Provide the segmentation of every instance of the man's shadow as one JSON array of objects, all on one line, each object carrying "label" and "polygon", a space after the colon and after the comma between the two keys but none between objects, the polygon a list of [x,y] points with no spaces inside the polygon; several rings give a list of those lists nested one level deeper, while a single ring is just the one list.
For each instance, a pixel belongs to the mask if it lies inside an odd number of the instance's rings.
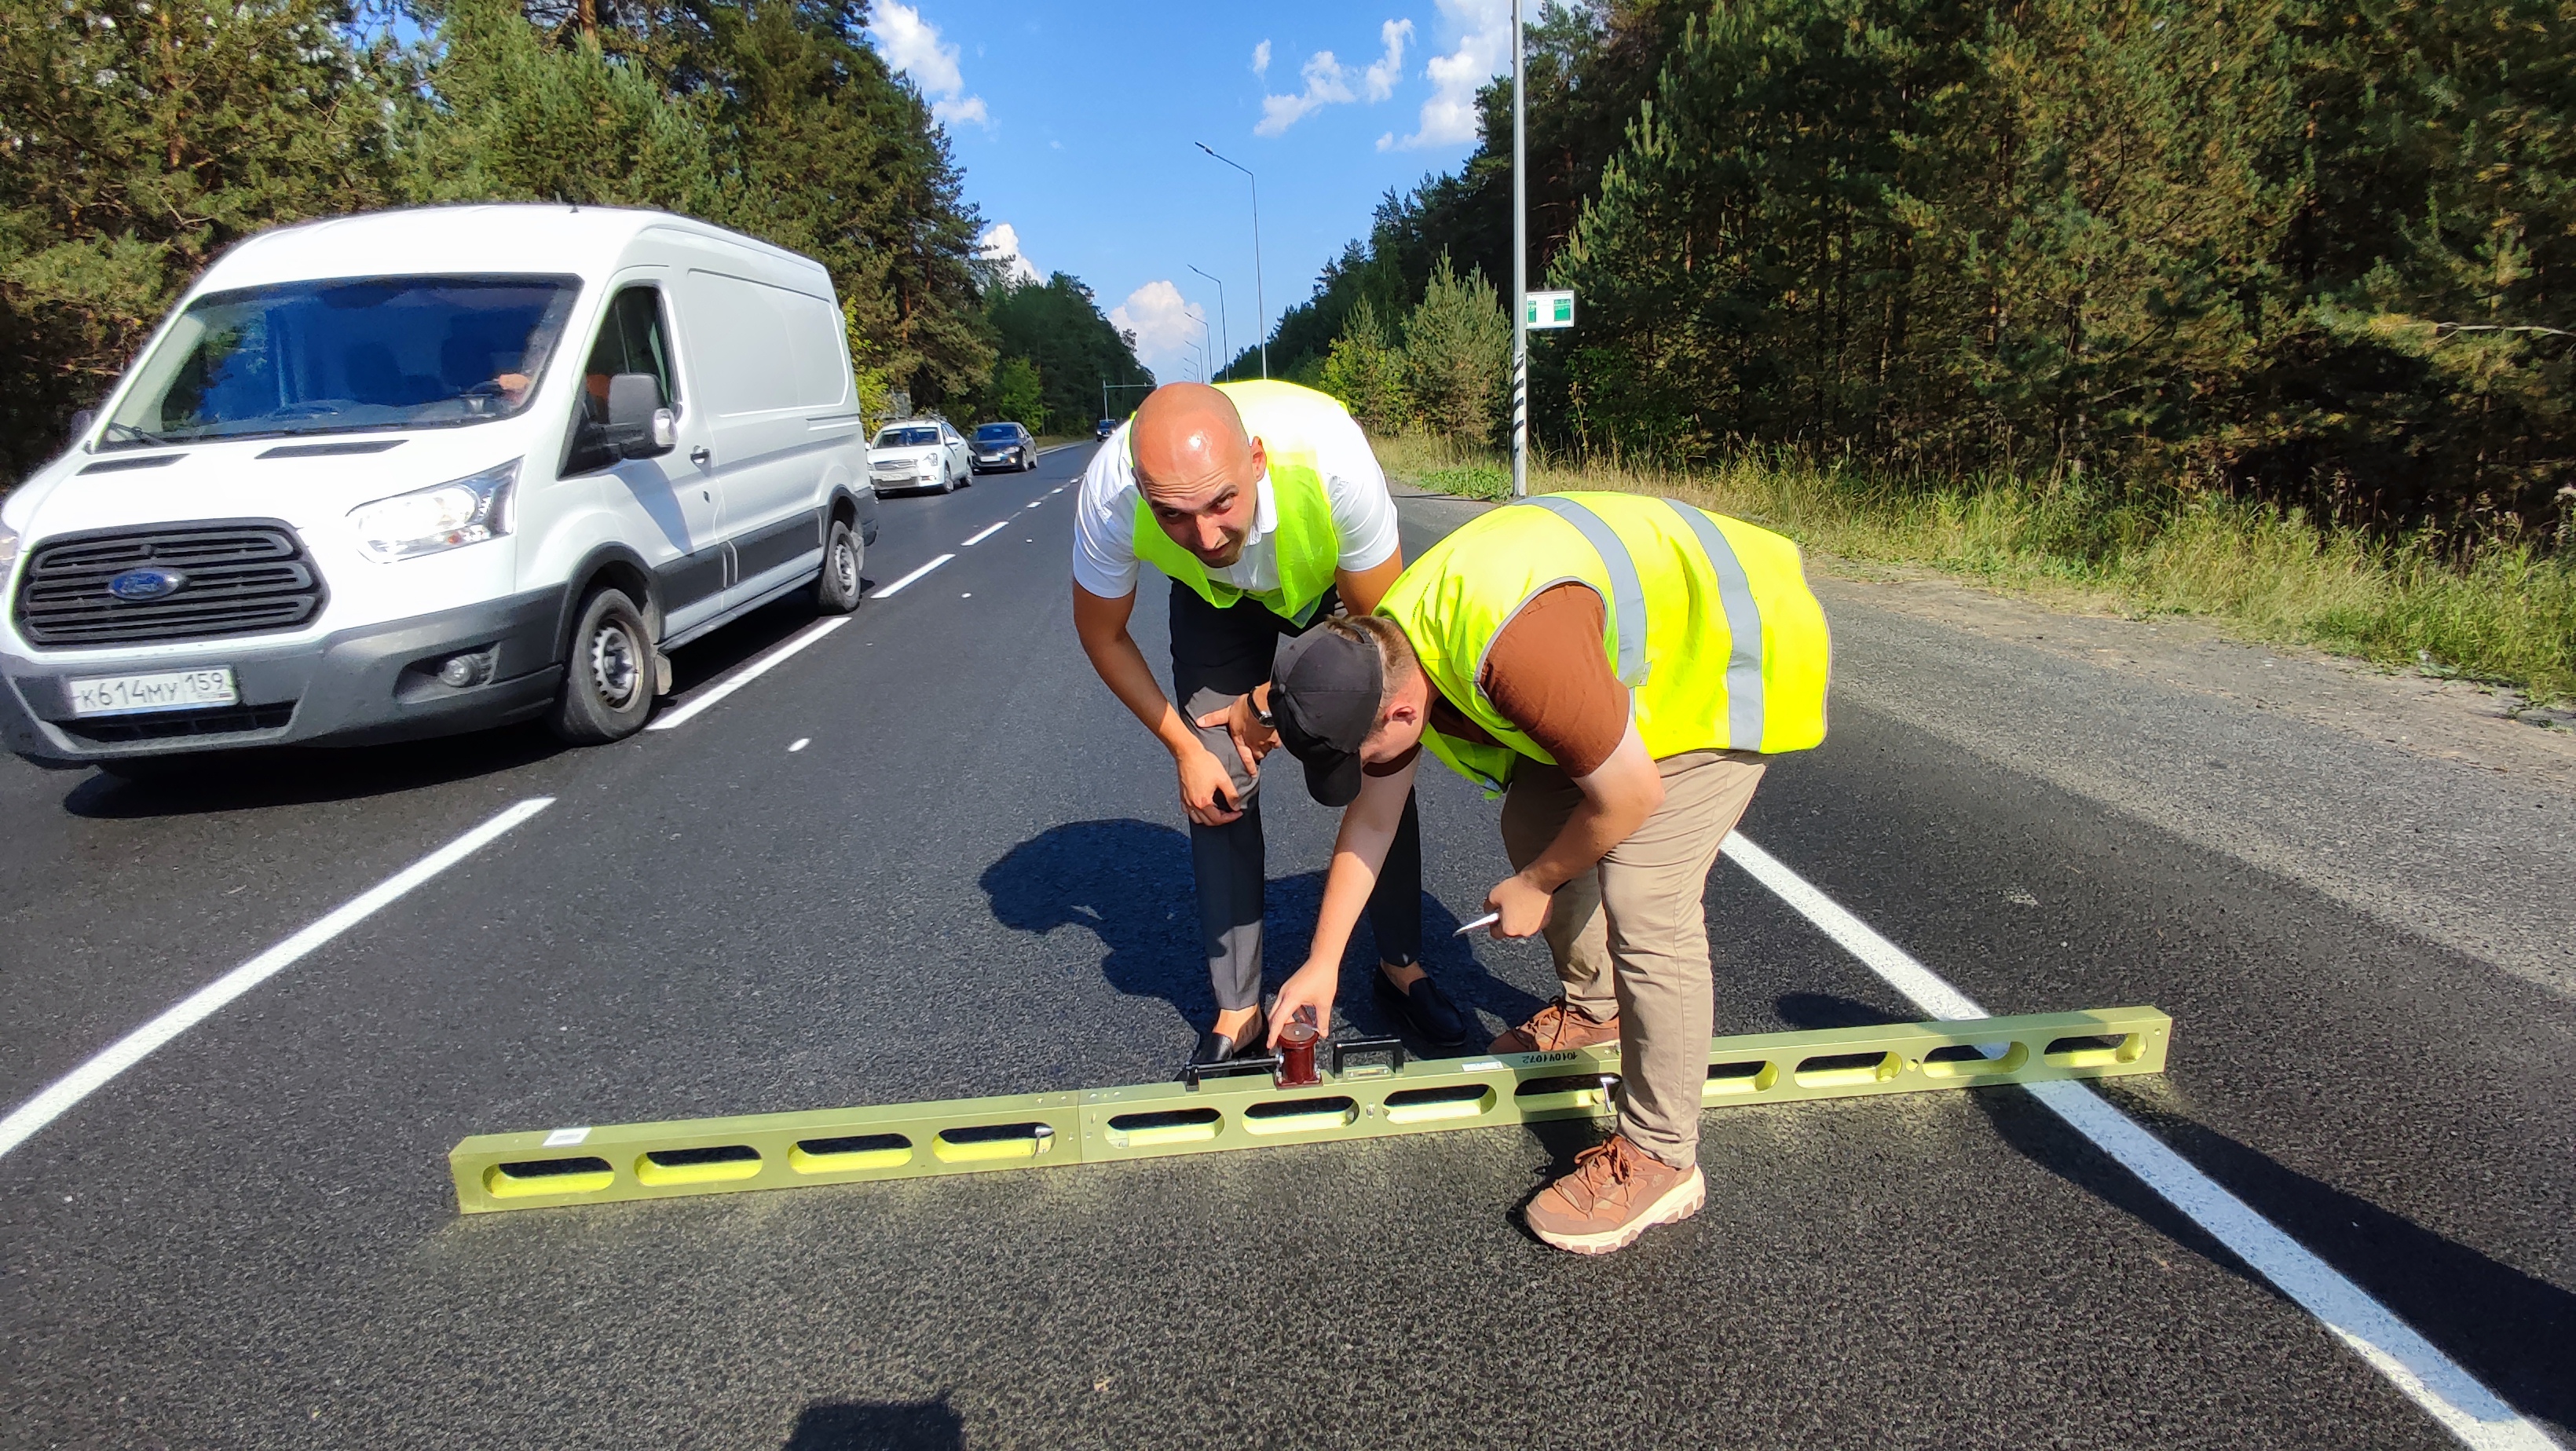
[{"label": "man's shadow", "polygon": [[[1174,827],[1131,818],[1058,825],[1011,849],[979,878],[997,920],[1010,928],[1042,935],[1064,926],[1088,927],[1107,950],[1100,966],[1105,980],[1124,995],[1162,997],[1189,1023],[1204,1025],[1216,1011],[1199,936],[1188,837]],[[1426,893],[1423,902],[1423,963],[1461,1007],[1483,1008],[1506,1024],[1519,1023],[1545,1005],[1542,999],[1491,975],[1476,958],[1469,940],[1452,937],[1459,919]],[[1265,982],[1271,990],[1305,959],[1322,895],[1321,872],[1271,879],[1266,893]],[[1418,1052],[1430,1049],[1373,986],[1378,958],[1372,931],[1365,917],[1346,954],[1337,1016],[1352,1033],[1401,1036]]]}]

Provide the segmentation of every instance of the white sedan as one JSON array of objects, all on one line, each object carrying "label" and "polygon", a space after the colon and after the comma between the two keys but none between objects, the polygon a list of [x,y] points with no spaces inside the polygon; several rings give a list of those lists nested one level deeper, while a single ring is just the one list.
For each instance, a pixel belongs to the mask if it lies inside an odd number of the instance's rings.
[{"label": "white sedan", "polygon": [[973,479],[967,441],[942,419],[913,419],[887,425],[873,438],[869,451],[869,472],[878,495],[927,489],[944,494]]}]

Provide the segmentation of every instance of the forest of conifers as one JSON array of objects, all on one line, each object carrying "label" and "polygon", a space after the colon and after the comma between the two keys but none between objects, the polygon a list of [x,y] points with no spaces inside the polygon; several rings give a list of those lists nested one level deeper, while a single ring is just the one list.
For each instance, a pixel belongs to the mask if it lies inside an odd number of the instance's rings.
[{"label": "forest of conifers", "polygon": [[269,225],[381,206],[479,200],[546,200],[667,207],[761,236],[825,263],[843,300],[863,386],[907,388],[916,403],[963,413],[1007,406],[1035,427],[1051,403],[1067,429],[1087,424],[1100,381],[1143,378],[1129,347],[1071,277],[1013,288],[976,259],[977,222],[944,137],[921,98],[863,40],[864,0],[412,0],[398,10],[352,11],[343,0],[0,0],[0,488],[59,450],[69,413],[97,401],[176,296],[225,245]]},{"label": "forest of conifers", "polygon": [[[1533,337],[1533,418],[1543,444],[1678,465],[1773,448],[1910,479],[2080,477],[2129,494],[2257,499],[2346,524],[2565,546],[2576,514],[2576,4],[2554,0],[1607,0],[1547,10],[1532,31],[1528,113],[1533,283],[1578,290],[1579,326]],[[1484,142],[1464,169],[1385,200],[1369,238],[1353,243],[1271,341],[1272,368],[1317,378],[1355,316],[1381,334],[1432,296],[1439,259],[1509,286],[1510,93],[1500,82],[1484,91]]]}]

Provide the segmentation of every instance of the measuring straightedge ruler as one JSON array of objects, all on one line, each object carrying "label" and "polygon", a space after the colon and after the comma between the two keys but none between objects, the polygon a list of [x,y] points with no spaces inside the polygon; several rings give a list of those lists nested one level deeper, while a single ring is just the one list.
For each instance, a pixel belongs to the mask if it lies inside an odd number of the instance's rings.
[{"label": "measuring straightedge ruler", "polygon": [[[468,1137],[448,1156],[461,1210],[470,1213],[1090,1163],[1611,1115],[1619,1046],[1407,1062],[1399,1045],[1340,1043],[1332,1071],[1315,1085],[1282,1089],[1268,1077],[1211,1077],[1180,1083]],[[2172,1019],[2152,1007],[1714,1038],[1703,1102],[1709,1108],[2162,1072]]]}]

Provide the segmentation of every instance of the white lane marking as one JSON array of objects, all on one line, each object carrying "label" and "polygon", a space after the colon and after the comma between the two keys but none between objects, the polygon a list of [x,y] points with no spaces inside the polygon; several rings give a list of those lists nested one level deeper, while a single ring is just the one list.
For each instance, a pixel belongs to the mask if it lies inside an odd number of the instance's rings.
[{"label": "white lane marking", "polygon": [[1033,500],[1024,507],[1027,509],[1034,509],[1041,506],[1043,500]]},{"label": "white lane marking", "polygon": [[952,552],[937,557],[894,582],[879,589],[872,597],[880,599],[891,597],[956,557]]},{"label": "white lane marking", "polygon": [[[2466,1446],[2486,1451],[2545,1451],[2559,1444],[2378,1301],[2079,1081],[2025,1084],[2030,1094],[2291,1298]],[[1739,833],[1725,842],[1724,854],[1934,1018],[1954,1021],[1991,1016],[1981,1006]]]},{"label": "white lane marking", "polygon": [[797,738],[788,748],[789,753],[800,752],[810,744],[810,738]]},{"label": "white lane marking", "polygon": [[1064,486],[1059,486],[1048,491],[1050,497],[1054,495],[1059,494],[1064,491]]},{"label": "white lane marking", "polygon": [[0,1121],[0,1157],[8,1153],[132,1066],[227,1004],[552,805],[552,797],[541,797],[519,802],[219,978],[87,1060]]},{"label": "white lane marking", "polygon": [[817,622],[799,634],[715,685],[704,689],[689,701],[651,721],[645,729],[653,731],[668,731],[679,727],[834,630],[848,623],[848,616],[834,616]]},{"label": "white lane marking", "polygon": [[1003,528],[1011,521],[1005,520],[991,525],[963,541],[960,547],[970,547]]}]

